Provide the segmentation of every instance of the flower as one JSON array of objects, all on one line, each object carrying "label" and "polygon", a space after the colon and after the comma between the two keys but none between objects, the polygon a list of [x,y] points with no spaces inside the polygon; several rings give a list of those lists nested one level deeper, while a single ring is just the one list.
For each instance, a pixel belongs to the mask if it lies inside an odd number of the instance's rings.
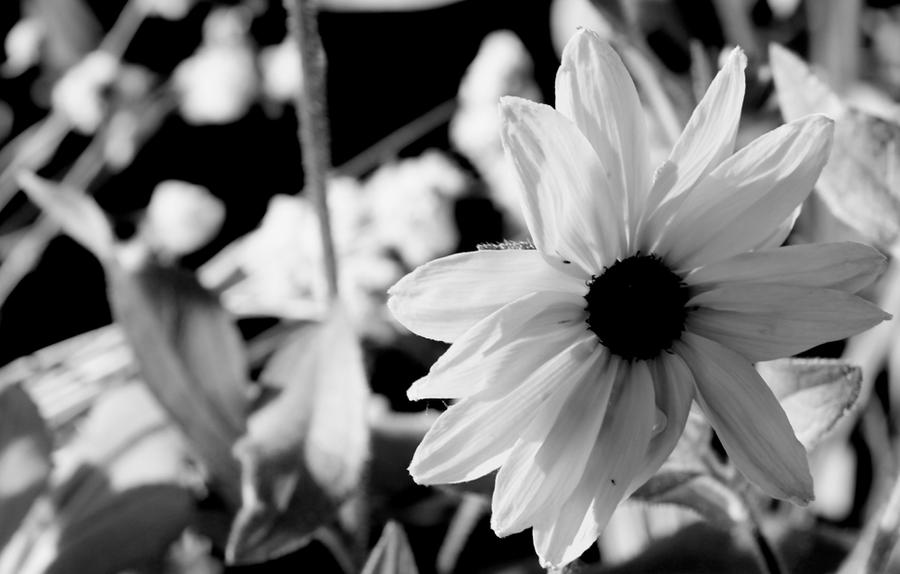
[{"label": "flower", "polygon": [[409,471],[422,484],[465,482],[498,469],[492,503],[492,527],[501,537],[532,526],[535,547],[543,565],[559,566],[576,558],[597,538],[618,503],[653,475],[675,446],[694,400],[699,404],[738,470],[769,495],[802,504],[814,498],[806,455],[776,398],[751,363],[795,354],[824,342],[847,337],[889,318],[882,310],[853,294],[879,274],[885,259],[871,247],[853,243],[781,246],[828,156],[833,122],[818,114],[781,126],[733,152],[744,91],[745,55],[735,49],[699,104],[667,160],[650,176],[643,116],[635,88],[616,52],[591,32],[582,30],[566,45],[556,83],[556,109],[517,98],[501,99],[502,141],[521,182],[524,215],[536,250],[490,250],[451,255],[418,268],[392,287],[389,306],[400,322],[419,335],[453,343],[428,373],[408,390],[409,398],[460,399],[441,415],[415,452]]}]

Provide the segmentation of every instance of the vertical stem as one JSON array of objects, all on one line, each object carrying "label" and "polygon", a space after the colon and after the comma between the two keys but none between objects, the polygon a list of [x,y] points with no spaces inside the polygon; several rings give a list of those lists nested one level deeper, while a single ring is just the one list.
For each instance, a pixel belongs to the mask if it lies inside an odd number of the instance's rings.
[{"label": "vertical stem", "polygon": [[864,528],[856,545],[838,571],[839,574],[861,573],[870,574],[879,574],[887,572],[891,556],[900,536],[900,476],[894,483],[888,500],[881,513],[871,518]]},{"label": "vertical stem", "polygon": [[301,92],[297,94],[296,109],[298,120],[298,133],[301,146],[305,185],[317,212],[323,251],[324,271],[329,298],[333,299],[338,293],[337,265],[326,194],[327,179],[331,166],[329,129],[327,115],[325,79],[326,60],[317,25],[317,12],[310,0],[284,0],[288,16],[288,27],[298,46],[303,80]]}]

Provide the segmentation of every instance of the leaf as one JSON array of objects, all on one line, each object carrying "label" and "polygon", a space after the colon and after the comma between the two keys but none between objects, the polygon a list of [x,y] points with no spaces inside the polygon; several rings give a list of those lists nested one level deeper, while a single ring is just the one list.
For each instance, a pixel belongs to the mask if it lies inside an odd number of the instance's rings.
[{"label": "leaf", "polygon": [[301,328],[275,355],[261,377],[264,382],[273,382],[283,387],[283,391],[251,416],[247,433],[235,447],[242,468],[243,504],[232,528],[226,553],[229,562],[240,563],[264,561],[282,555],[306,544],[316,529],[334,519],[339,506],[355,492],[368,459],[369,447],[368,405],[370,393],[362,361],[362,351],[342,309],[336,307],[324,323]]},{"label": "leaf", "polygon": [[89,4],[81,0],[36,0],[33,4],[46,30],[45,36],[47,45],[45,49],[47,62],[56,71],[72,66],[87,53],[99,45],[102,33],[102,29]]},{"label": "leaf", "polygon": [[362,574],[418,574],[414,556],[407,537],[402,527],[394,521],[389,521],[385,526],[378,542],[370,554],[363,569]]},{"label": "leaf", "polygon": [[2,549],[20,525],[35,500],[44,489],[52,468],[51,454],[53,446],[51,437],[37,408],[26,392],[16,384],[0,389],[0,549]]},{"label": "leaf", "polygon": [[194,497],[186,486],[188,466],[184,441],[143,384],[131,383],[107,392],[98,400],[72,442],[61,450],[59,457],[62,462],[54,475],[48,494],[37,506],[2,558],[4,565],[14,565],[13,571],[25,574],[32,572],[75,573],[82,572],[113,573],[160,560],[171,543],[194,518]]},{"label": "leaf", "polygon": [[41,507],[42,512],[30,526],[30,537],[17,538],[4,552],[3,563],[14,565],[11,570],[19,574],[77,574],[87,572],[98,574],[115,574],[122,571],[160,561],[171,544],[191,521],[193,509],[193,497],[183,488],[167,484],[151,484],[115,492],[103,491],[94,493],[96,497],[88,512],[71,513],[64,507],[55,512],[49,505]]},{"label": "leaf", "polygon": [[18,182],[31,200],[47,213],[65,232],[95,255],[101,261],[109,259],[112,253],[114,237],[111,225],[105,214],[92,198],[82,191],[46,180],[26,171],[18,174]]},{"label": "leaf", "polygon": [[241,339],[229,317],[215,298],[198,285],[193,276],[184,271],[147,265],[132,271],[115,261],[107,265],[107,280],[111,305],[117,322],[121,325],[134,350],[145,382],[171,419],[184,433],[196,453],[208,469],[213,483],[234,509],[239,506],[240,468],[231,453],[234,443],[243,434],[245,426],[244,410],[248,403],[246,392],[246,366]]},{"label": "leaf", "polygon": [[783,48],[773,45],[770,49],[770,58],[780,107],[785,120],[790,121],[811,113],[823,113],[835,118],[835,135],[830,157],[817,184],[817,189],[834,215],[882,247],[892,247],[900,237],[900,125],[846,106],[831,89],[815,76],[801,59]]},{"label": "leaf", "polygon": [[862,373],[860,368],[837,359],[781,359],[757,363],[757,369],[779,399],[800,442],[809,450],[817,446],[833,427],[856,406],[859,397],[862,379]]},{"label": "leaf", "polygon": [[717,527],[727,529],[746,520],[746,510],[739,496],[718,480],[706,474],[692,474],[692,471],[678,472],[668,470],[658,474],[631,495],[633,499],[658,504],[672,504],[692,510]]}]

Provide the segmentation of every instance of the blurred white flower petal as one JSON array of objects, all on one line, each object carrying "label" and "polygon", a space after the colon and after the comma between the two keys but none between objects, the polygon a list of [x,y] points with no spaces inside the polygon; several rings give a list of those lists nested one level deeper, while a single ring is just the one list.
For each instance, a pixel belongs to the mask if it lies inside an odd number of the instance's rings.
[{"label": "blurred white flower petal", "polygon": [[167,180],[158,184],[154,190],[147,208],[142,230],[143,238],[158,252],[167,257],[178,257],[194,252],[208,243],[219,231],[225,219],[225,205],[204,187],[186,182],[174,180]]},{"label": "blurred white flower petal", "polygon": [[90,53],[65,73],[54,85],[51,96],[54,109],[68,119],[76,130],[82,133],[90,134],[96,131],[106,114],[107,104],[104,98],[104,91],[112,85],[121,66],[117,58],[105,51],[96,51]]},{"label": "blurred white flower petal", "polygon": [[[561,111],[512,97],[503,100],[501,136],[523,191],[522,207],[538,252],[516,253],[522,273],[472,265],[496,255],[454,255],[416,270],[392,288],[391,308],[402,323],[418,334],[453,341],[450,351],[410,391],[411,397],[460,397],[435,424],[418,449],[409,472],[423,484],[471,480],[499,467],[492,526],[502,536],[532,525],[535,547],[544,566],[559,566],[574,560],[598,537],[618,503],[654,473],[674,447],[694,398],[703,408],[739,471],[771,496],[806,504],[814,495],[806,455],[775,396],[752,367],[765,333],[789,333],[769,343],[766,353],[790,354],[870,328],[888,315],[852,294],[879,273],[884,260],[865,247],[820,247],[808,262],[809,249],[771,247],[785,233],[823,166],[831,140],[831,122],[821,116],[809,117],[769,133],[732,156],[744,85],[742,52],[732,52],[667,160],[651,182],[643,124],[637,94],[619,58],[593,31],[577,32],[565,50],[556,92]],[[827,301],[828,310],[813,311],[799,293],[811,301]],[[715,329],[697,321],[716,313]],[[761,316],[767,324],[757,328],[747,322]],[[742,253],[766,247],[759,258]]]},{"label": "blurred white flower petal", "polygon": [[45,26],[38,17],[27,17],[21,19],[8,31],[4,41],[4,48],[7,58],[2,67],[3,76],[12,77],[17,76],[39,63],[42,43],[46,32]]},{"label": "blurred white flower petal", "polygon": [[279,44],[262,48],[259,54],[259,60],[262,77],[262,90],[265,95],[277,102],[289,103],[294,101],[297,95],[301,91],[303,78],[297,43],[288,38]]},{"label": "blurred white flower petal", "polygon": [[241,118],[248,110],[256,96],[258,82],[253,52],[249,46],[242,42],[216,42],[202,45],[192,56],[181,62],[174,72],[173,81],[179,97],[179,108],[182,115],[188,122],[195,124],[221,124],[233,122]]}]

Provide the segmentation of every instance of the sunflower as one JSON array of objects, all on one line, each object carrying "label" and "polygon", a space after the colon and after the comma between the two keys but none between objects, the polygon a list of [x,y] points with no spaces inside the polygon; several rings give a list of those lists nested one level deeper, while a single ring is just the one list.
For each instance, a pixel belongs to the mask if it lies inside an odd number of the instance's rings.
[{"label": "sunflower", "polygon": [[598,537],[618,503],[653,475],[675,447],[694,400],[701,407],[738,470],[768,495],[803,505],[814,497],[806,455],[775,396],[753,368],[753,362],[794,355],[821,343],[848,337],[889,318],[881,309],[853,294],[879,275],[885,260],[875,249],[854,243],[781,246],[829,155],[833,121],[817,114],[780,126],[735,153],[734,144],[744,92],[745,54],[734,49],[702,99],[666,161],[652,173],[642,109],[633,83],[615,51],[592,32],[581,30],[566,45],[556,80],[556,108],[516,98],[501,99],[502,142],[521,183],[523,211],[535,249],[488,250],[452,255],[419,267],[391,288],[389,306],[400,322],[419,335],[453,344],[408,393],[411,399],[459,399],[439,417],[416,451],[409,471],[422,484],[466,482],[498,469],[492,501],[492,527],[500,537],[532,527],[535,548],[544,566],[558,566],[574,560]]}]

